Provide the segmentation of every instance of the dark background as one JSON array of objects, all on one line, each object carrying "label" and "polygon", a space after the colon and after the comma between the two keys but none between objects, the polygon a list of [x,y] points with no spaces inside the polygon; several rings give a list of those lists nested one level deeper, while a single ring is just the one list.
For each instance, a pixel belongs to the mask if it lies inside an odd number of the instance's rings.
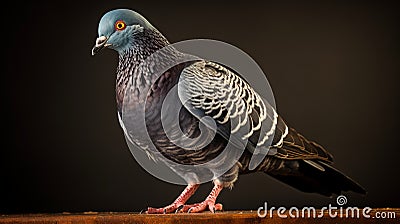
[{"label": "dark background", "polygon": [[[141,168],[130,154],[117,119],[114,87],[117,53],[108,49],[93,58],[90,53],[96,37],[98,21],[105,12],[115,8],[131,8],[141,13],[172,42],[195,38],[207,38],[225,41],[242,49],[255,59],[267,75],[275,94],[278,110],[288,123],[306,136],[325,146],[335,157],[335,166],[356,180],[369,191],[366,197],[347,192],[348,205],[378,207],[400,207],[399,158],[399,64],[399,7],[391,2],[368,3],[328,2],[288,3],[243,1],[239,3],[221,3],[202,1],[191,3],[165,1],[161,3],[142,1],[49,2],[25,4],[14,3],[3,9],[2,22],[2,46],[6,69],[2,71],[3,138],[1,150],[1,174],[0,213],[68,212],[97,211],[139,211],[148,206],[163,206],[173,201],[183,188],[157,180]],[[258,209],[266,200],[270,206],[326,206],[330,203],[336,205],[335,199],[297,191],[262,174],[241,176],[233,190],[224,190],[218,200],[228,209]],[[202,200],[211,188],[212,184],[204,184],[190,202]]]}]

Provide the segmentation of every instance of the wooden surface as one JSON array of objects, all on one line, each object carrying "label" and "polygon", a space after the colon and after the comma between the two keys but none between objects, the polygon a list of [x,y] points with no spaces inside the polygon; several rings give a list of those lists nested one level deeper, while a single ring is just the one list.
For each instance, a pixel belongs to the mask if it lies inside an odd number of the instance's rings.
[{"label": "wooden surface", "polygon": [[[392,209],[387,208],[383,209],[374,209],[370,212],[371,218],[348,218],[342,217],[330,218],[328,213],[324,213],[324,216],[320,218],[280,218],[275,211],[272,218],[268,215],[264,218],[259,218],[256,211],[235,211],[221,212],[214,214],[207,212],[208,213],[192,214],[171,214],[153,215],[133,213],[104,213],[88,212],[76,214],[65,213],[59,214],[35,214],[13,215],[0,215],[0,223],[41,223],[45,224],[52,223],[84,223],[88,224],[101,223],[105,223],[109,224],[116,223],[148,223],[152,224],[159,223],[178,223],[229,223],[233,224],[246,223],[400,223],[400,209]],[[376,212],[391,212],[396,215],[396,218],[386,219],[376,218]]]}]

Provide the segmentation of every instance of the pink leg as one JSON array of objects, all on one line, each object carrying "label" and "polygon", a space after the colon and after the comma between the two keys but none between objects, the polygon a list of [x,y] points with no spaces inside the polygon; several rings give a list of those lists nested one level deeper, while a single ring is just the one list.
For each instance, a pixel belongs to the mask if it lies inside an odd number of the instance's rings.
[{"label": "pink leg", "polygon": [[179,212],[184,212],[195,213],[202,212],[208,209],[209,210],[214,213],[216,211],[221,211],[223,207],[220,203],[215,204],[217,198],[220,192],[223,188],[223,186],[219,184],[215,184],[212,190],[208,196],[203,202],[190,205],[184,205],[184,206],[180,208]]},{"label": "pink leg", "polygon": [[189,184],[175,201],[171,204],[165,207],[161,208],[154,208],[150,207],[148,208],[146,213],[151,214],[156,214],[169,213],[174,212],[178,208],[184,205],[189,198],[193,195],[198,188],[199,186],[199,184],[192,184],[194,185]]}]

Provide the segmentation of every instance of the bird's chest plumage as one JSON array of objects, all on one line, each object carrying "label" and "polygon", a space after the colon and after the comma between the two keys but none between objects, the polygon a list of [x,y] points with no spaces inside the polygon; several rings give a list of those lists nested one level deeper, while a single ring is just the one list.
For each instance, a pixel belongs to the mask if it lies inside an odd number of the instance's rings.
[{"label": "bird's chest plumage", "polygon": [[[132,141],[142,149],[149,151],[149,144],[153,144],[157,150],[169,159],[182,164],[194,164],[208,161],[218,155],[218,152],[224,148],[226,141],[218,136],[211,142],[203,140],[199,138],[186,148],[178,144],[186,138],[195,139],[200,135],[199,120],[186,110],[179,99],[177,85],[180,74],[185,65],[178,65],[168,70],[155,78],[145,74],[134,73],[138,71],[125,71],[120,74],[121,78],[117,80],[117,87],[116,85],[118,111],[123,117],[130,116],[126,125],[133,124],[128,130],[131,130],[130,135]],[[138,124],[145,119],[145,130],[135,128],[135,124]],[[128,76],[122,76],[125,74],[132,74]],[[150,141],[144,137],[150,137]],[[153,70],[151,68],[143,70]]]}]

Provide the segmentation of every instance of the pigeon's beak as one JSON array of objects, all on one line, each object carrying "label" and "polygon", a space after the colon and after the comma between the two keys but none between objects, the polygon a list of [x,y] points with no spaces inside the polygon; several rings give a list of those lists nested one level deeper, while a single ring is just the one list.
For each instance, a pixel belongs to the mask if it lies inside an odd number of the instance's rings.
[{"label": "pigeon's beak", "polygon": [[100,50],[109,45],[110,44],[106,44],[108,39],[106,36],[101,36],[97,38],[96,41],[95,45],[92,49],[92,54],[93,56],[99,52]]}]

